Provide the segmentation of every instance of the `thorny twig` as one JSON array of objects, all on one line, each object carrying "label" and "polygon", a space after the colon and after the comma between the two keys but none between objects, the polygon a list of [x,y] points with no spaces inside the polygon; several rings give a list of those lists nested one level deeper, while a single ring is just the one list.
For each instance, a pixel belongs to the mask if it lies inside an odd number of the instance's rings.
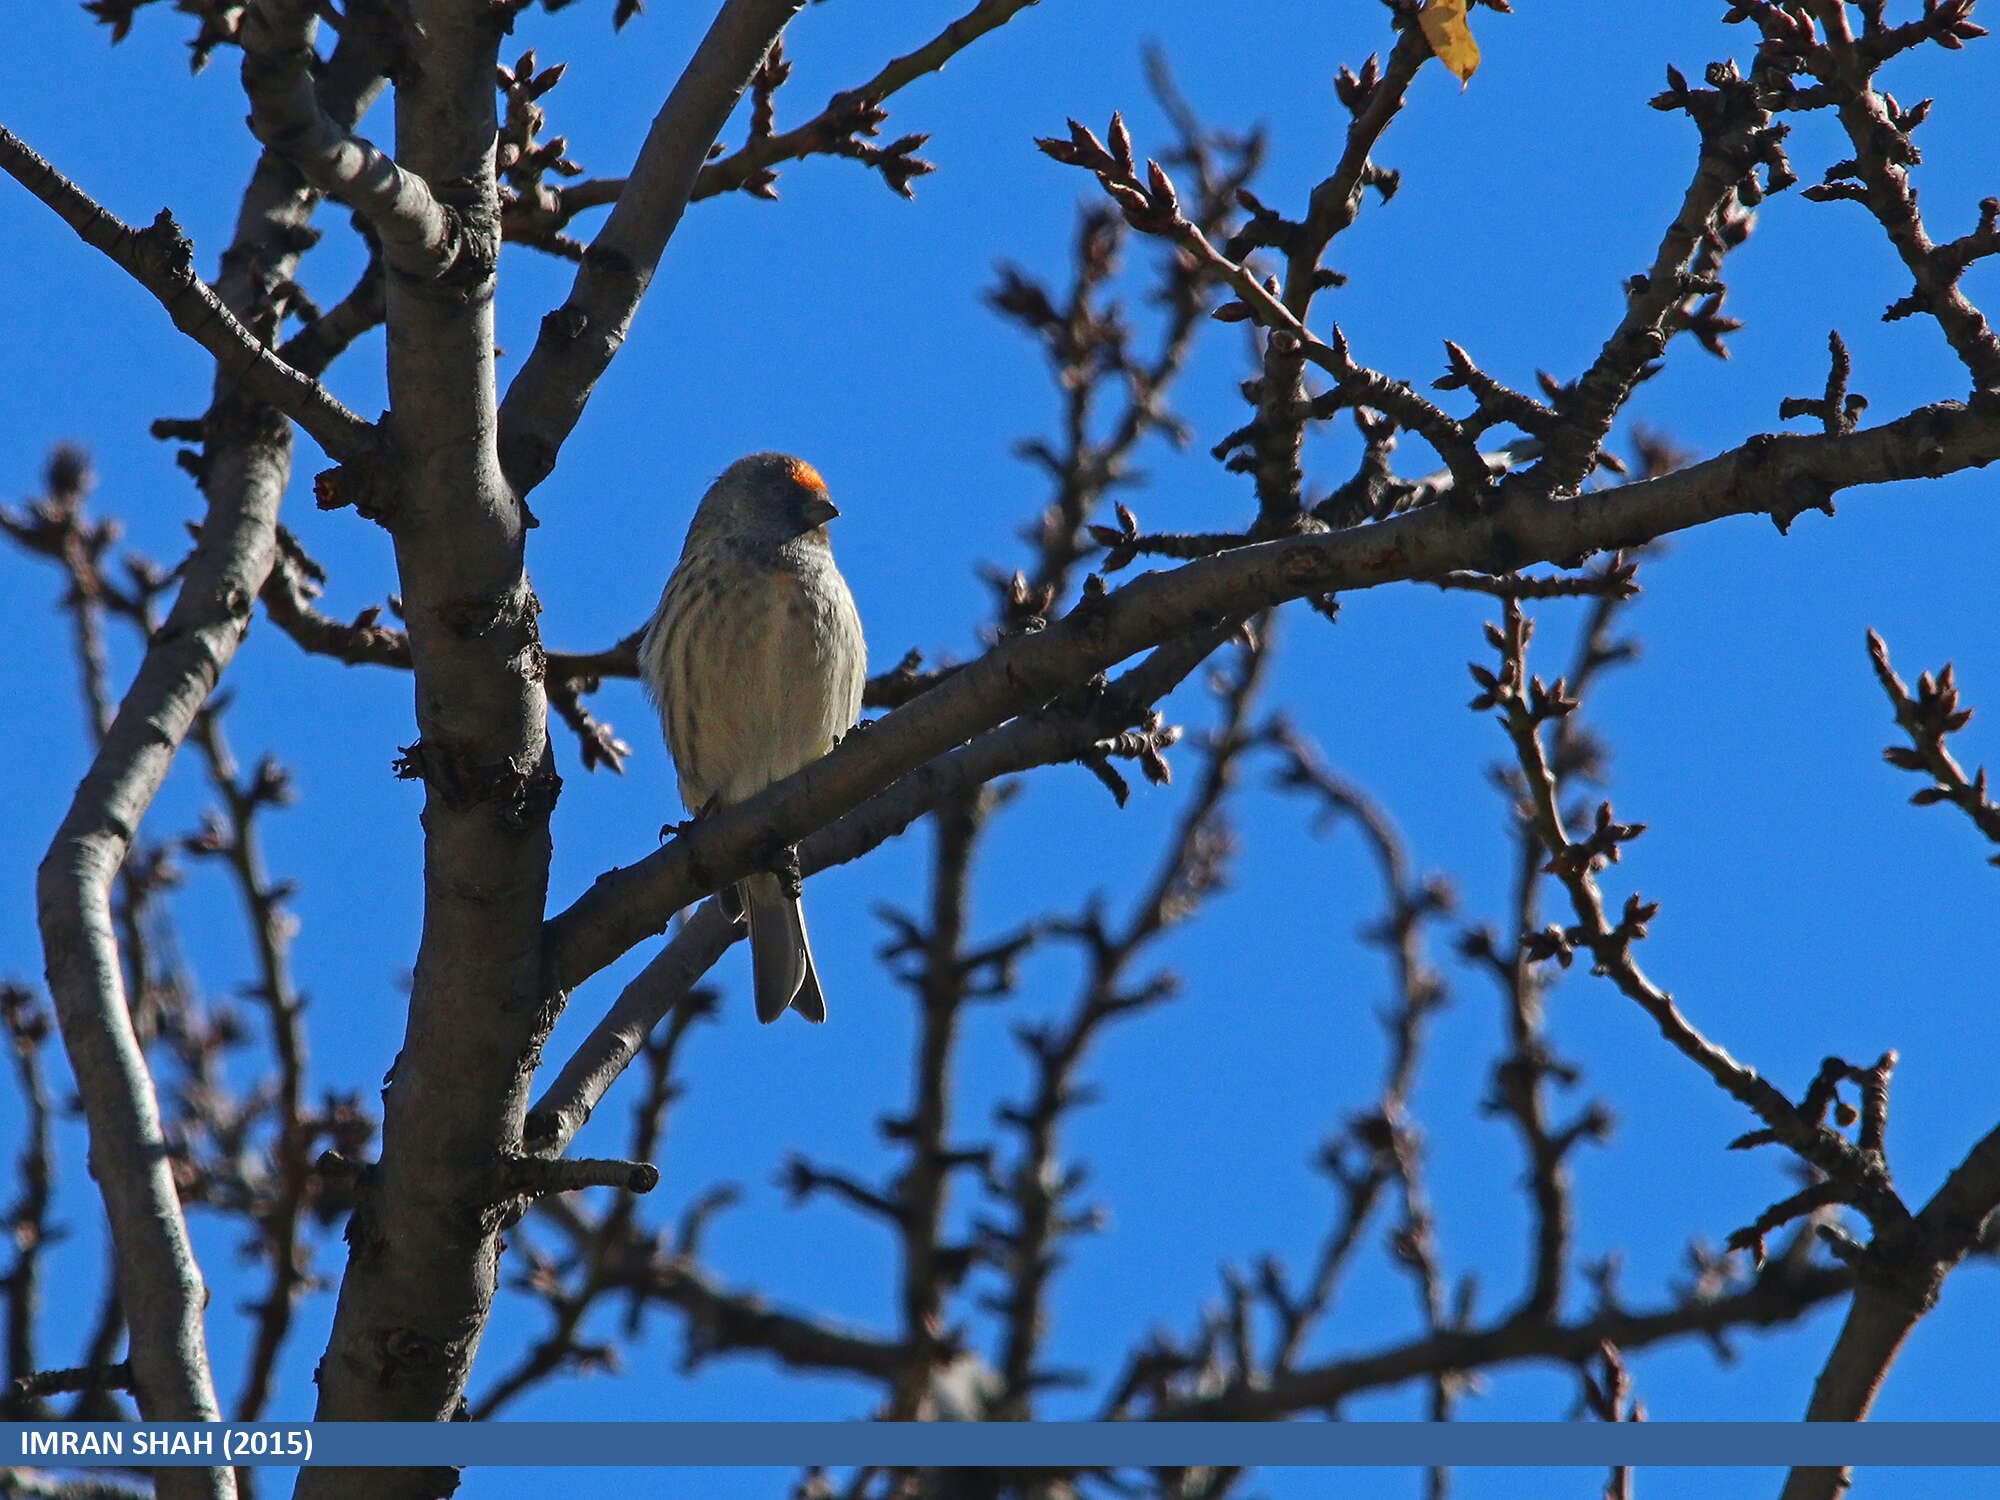
[{"label": "thorny twig", "polygon": [[[1896,721],[1911,743],[1886,748],[1882,755],[1891,766],[1930,777],[1932,784],[1911,795],[1911,803],[1921,806],[1948,801],[1962,810],[1988,840],[2000,844],[2000,808],[1988,794],[1986,770],[1982,765],[1969,778],[1945,744],[1949,735],[1963,728],[1973,715],[1970,708],[1960,708],[1953,669],[1949,662],[1938,674],[1922,673],[1914,696],[1892,667],[1885,642],[1872,629],[1867,632],[1868,651],[1876,674],[1895,711]],[[2000,867],[2000,854],[1988,861]]]},{"label": "thorny twig", "polygon": [[1912,290],[1885,310],[1885,322],[1921,313],[1931,316],[1980,391],[2000,388],[2000,339],[1962,289],[1961,278],[1975,260],[2000,253],[2000,199],[1983,199],[1976,229],[1942,246],[1931,239],[1919,211],[1910,171],[1922,158],[1912,136],[1928,114],[1928,99],[1907,110],[1876,86],[1876,73],[1888,59],[1926,41],[1954,51],[1987,32],[1969,19],[1975,0],[1927,0],[1921,18],[1895,27],[1885,23],[1882,6],[1862,5],[1863,31],[1854,33],[1844,2],[1814,0],[1799,8],[1760,3],[1733,5],[1726,20],[1753,22],[1763,38],[1751,78],[1779,110],[1833,107],[1854,155],[1827,165],[1821,182],[1802,190],[1813,201],[1857,201],[1876,219],[1913,281]]},{"label": "thorny twig", "polygon": [[[1322,1243],[1314,1273],[1302,1295],[1289,1294],[1277,1260],[1267,1257],[1259,1266],[1257,1290],[1274,1314],[1279,1334],[1267,1368],[1276,1373],[1294,1370],[1312,1325],[1328,1311],[1336,1284],[1383,1189],[1394,1184],[1402,1200],[1403,1218],[1390,1237],[1391,1254],[1413,1280],[1425,1326],[1432,1332],[1464,1325],[1470,1314],[1470,1283],[1462,1283],[1451,1309],[1447,1309],[1432,1217],[1421,1179],[1421,1139],[1410,1104],[1428,1019],[1448,1001],[1447,987],[1425,953],[1424,924],[1451,912],[1455,896],[1442,878],[1415,876],[1400,837],[1387,815],[1372,799],[1326,767],[1313,747],[1281,721],[1265,732],[1282,757],[1279,786],[1304,793],[1320,804],[1319,827],[1349,820],[1360,830],[1380,873],[1386,907],[1381,920],[1363,931],[1365,940],[1389,954],[1394,979],[1393,1002],[1379,1014],[1389,1045],[1375,1108],[1352,1115],[1343,1134],[1325,1142],[1317,1164],[1341,1194],[1341,1216]],[[1431,1411],[1434,1420],[1447,1419],[1461,1382],[1446,1371],[1431,1378]]]},{"label": "thorny twig", "polygon": [[[1599,1349],[1596,1373],[1586,1366],[1579,1369],[1583,1404],[1592,1415],[1605,1422],[1642,1422],[1646,1420],[1646,1408],[1633,1391],[1632,1380],[1616,1345],[1607,1340]],[[1633,1500],[1633,1471],[1630,1465],[1612,1465],[1603,1493],[1603,1500]]]},{"label": "thorny twig", "polygon": [[1007,1220],[984,1226],[989,1253],[1006,1284],[995,1303],[1005,1328],[992,1416],[1016,1420],[1032,1415],[1035,1391],[1062,1378],[1041,1366],[1050,1283],[1061,1262],[1063,1241],[1098,1227],[1099,1214],[1078,1202],[1084,1182],[1083,1169],[1061,1161],[1059,1137],[1065,1117],[1092,1097],[1075,1076],[1088,1049],[1109,1024],[1141,1013],[1174,993],[1171,975],[1154,975],[1134,983],[1129,972],[1155,938],[1189,917],[1221,885],[1234,842],[1224,808],[1243,757],[1257,744],[1249,719],[1268,664],[1268,636],[1255,627],[1229,670],[1217,673],[1212,685],[1220,706],[1220,721],[1200,745],[1201,777],[1168,842],[1156,873],[1124,919],[1114,927],[1106,921],[1099,901],[1059,929],[1080,946],[1088,962],[1082,992],[1064,1022],[1017,1027],[1015,1035],[1034,1071],[1030,1097],[1001,1107],[997,1118],[1019,1138],[1012,1164],[996,1164],[987,1181],[987,1193],[1007,1210]]},{"label": "thorny twig", "polygon": [[29,990],[10,981],[0,985],[0,1025],[4,1025],[26,1115],[17,1167],[20,1192],[8,1209],[5,1221],[7,1236],[14,1248],[13,1262],[0,1282],[6,1298],[6,1393],[0,1405],[9,1420],[47,1420],[48,1413],[39,1396],[22,1391],[18,1383],[38,1370],[35,1336],[41,1285],[42,1253],[61,1233],[49,1218],[54,1177],[54,1158],[50,1136],[50,1100],[40,1052],[52,1026],[48,1014]]},{"label": "thorny twig", "polygon": [[1575,831],[1560,806],[1559,766],[1542,739],[1543,726],[1574,712],[1578,702],[1565,678],[1549,686],[1526,672],[1525,653],[1533,625],[1513,600],[1507,600],[1502,626],[1487,626],[1487,639],[1501,655],[1497,674],[1475,664],[1472,672],[1482,691],[1472,702],[1475,710],[1495,709],[1514,747],[1527,808],[1549,857],[1544,868],[1563,885],[1578,920],[1571,927],[1552,926],[1523,937],[1530,958],[1568,960],[1579,946],[1591,952],[1597,967],[1654,1019],[1669,1042],[1701,1067],[1716,1083],[1762,1118],[1776,1139],[1849,1187],[1853,1202],[1873,1219],[1891,1222],[1908,1215],[1879,1166],[1870,1164],[1845,1137],[1806,1121],[1778,1089],[1702,1035],[1639,966],[1632,952],[1659,908],[1633,895],[1613,922],[1594,876],[1645,828],[1617,822],[1607,801]]},{"label": "thorny twig", "polygon": [[191,737],[200,750],[220,808],[183,847],[192,855],[224,859],[241,898],[258,966],[258,978],[245,990],[265,1008],[277,1078],[270,1104],[272,1182],[253,1184],[253,1213],[271,1276],[264,1296],[252,1305],[257,1328],[235,1420],[256,1421],[272,1395],[272,1384],[297,1301],[312,1282],[307,1249],[301,1238],[302,1218],[316,1184],[311,1169],[317,1132],[304,1106],[308,1055],[303,996],[295,989],[289,952],[297,924],[287,906],[291,883],[273,881],[266,871],[257,819],[264,810],[293,800],[289,775],[271,755],[263,756],[251,777],[242,778],[221,724],[227,699],[212,699],[197,717]]},{"label": "thorny twig", "polygon": [[[928,136],[909,133],[883,147],[871,144],[888,115],[882,103],[914,80],[940,69],[958,52],[1010,20],[1035,0],[981,0],[917,50],[892,60],[866,82],[835,94],[820,114],[782,133],[775,128],[773,97],[791,72],[780,47],[774,47],[752,82],[753,118],[746,142],[732,154],[718,147],[696,176],[690,202],[738,190],[759,198],[776,199],[777,165],[823,154],[849,158],[880,174],[886,185],[903,197],[912,197],[911,181],[936,169],[916,153]],[[541,125],[539,109],[528,115],[528,102],[554,85],[561,68],[549,69],[525,83],[517,67],[502,78],[515,119],[515,94],[526,94],[516,128],[519,163],[504,209],[506,237],[572,259],[580,259],[585,246],[563,232],[576,214],[618,202],[627,178],[588,179],[567,187],[544,183],[540,174],[554,166],[562,176],[567,142],[559,136],[540,147],[533,140]]]},{"label": "thorny twig", "polygon": [[[1117,300],[1098,300],[1115,276],[1125,227],[1115,214],[1088,208],[1079,214],[1069,290],[1059,307],[1044,286],[1014,267],[1002,265],[1000,285],[988,294],[989,305],[1044,343],[1063,408],[1060,444],[1027,439],[1015,451],[1047,472],[1056,491],[1029,537],[1039,561],[1025,585],[1033,597],[1063,598],[1074,566],[1090,549],[1080,532],[1103,498],[1143,478],[1131,465],[1132,452],[1149,433],[1159,430],[1178,446],[1188,440],[1185,426],[1167,405],[1166,394],[1185,364],[1213,295],[1187,259],[1169,253],[1160,261],[1153,301],[1167,310],[1150,358],[1134,353],[1125,310]],[[1147,54],[1149,80],[1179,133],[1168,160],[1189,170],[1195,183],[1193,221],[1205,233],[1224,233],[1235,218],[1237,198],[1262,164],[1263,137],[1204,131],[1180,98],[1160,53]],[[1107,573],[1129,561],[1097,526],[1089,534],[1099,545],[1113,545]],[[1100,411],[1107,400],[1116,401],[1107,420]]]}]

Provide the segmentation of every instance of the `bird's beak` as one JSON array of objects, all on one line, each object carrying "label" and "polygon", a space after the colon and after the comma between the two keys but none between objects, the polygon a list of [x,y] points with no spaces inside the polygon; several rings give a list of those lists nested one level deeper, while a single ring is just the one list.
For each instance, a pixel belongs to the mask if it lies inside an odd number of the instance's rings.
[{"label": "bird's beak", "polygon": [[817,527],[841,515],[838,509],[829,499],[822,496],[808,500],[804,507],[804,515],[810,527]]}]

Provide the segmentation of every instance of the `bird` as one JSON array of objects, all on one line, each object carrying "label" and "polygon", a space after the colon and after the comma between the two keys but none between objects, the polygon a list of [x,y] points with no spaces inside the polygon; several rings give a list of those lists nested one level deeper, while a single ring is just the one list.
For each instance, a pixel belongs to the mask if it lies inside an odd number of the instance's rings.
[{"label": "bird", "polygon": [[[815,468],[791,455],[763,451],[734,461],[709,488],[695,509],[681,554],[638,645],[641,680],[658,712],[684,804],[695,818],[747,799],[826,754],[858,721],[866,672],[865,644],[859,614],[832,554],[826,524],[840,514]],[[805,928],[793,857],[789,876],[759,870],[736,885],[736,903],[747,917],[756,1012],[767,1025],[794,1008],[810,1022],[824,1022],[827,1008]]]}]

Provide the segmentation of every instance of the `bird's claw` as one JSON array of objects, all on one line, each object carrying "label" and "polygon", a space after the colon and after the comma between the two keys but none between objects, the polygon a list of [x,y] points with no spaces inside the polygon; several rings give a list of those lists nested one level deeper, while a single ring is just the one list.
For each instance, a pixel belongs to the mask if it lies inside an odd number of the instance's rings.
[{"label": "bird's claw", "polygon": [[665,842],[668,837],[684,835],[693,831],[699,822],[716,811],[721,803],[719,797],[713,797],[700,808],[692,811],[691,816],[682,821],[665,823],[660,830],[660,841]]},{"label": "bird's claw", "polygon": [[792,844],[779,849],[766,861],[765,869],[779,880],[787,895],[794,900],[800,899],[802,889],[802,875],[797,847]]}]

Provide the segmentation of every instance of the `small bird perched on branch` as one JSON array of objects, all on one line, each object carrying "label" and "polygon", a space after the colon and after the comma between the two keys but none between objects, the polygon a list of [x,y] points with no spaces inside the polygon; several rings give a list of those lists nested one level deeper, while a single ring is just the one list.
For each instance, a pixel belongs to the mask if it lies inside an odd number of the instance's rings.
[{"label": "small bird perched on branch", "polygon": [[[638,648],[641,680],[659,711],[684,803],[694,816],[743,801],[827,753],[858,719],[865,677],[865,647],[858,612],[832,555],[825,525],[839,515],[819,474],[800,458],[760,452],[735,461],[710,487],[694,513],[679,560]],[[790,1006],[812,1022],[823,1022],[827,1011],[804,926],[794,857],[789,873],[758,872],[739,883],[735,896],[748,917],[754,993],[759,1021],[772,1023]]]}]

